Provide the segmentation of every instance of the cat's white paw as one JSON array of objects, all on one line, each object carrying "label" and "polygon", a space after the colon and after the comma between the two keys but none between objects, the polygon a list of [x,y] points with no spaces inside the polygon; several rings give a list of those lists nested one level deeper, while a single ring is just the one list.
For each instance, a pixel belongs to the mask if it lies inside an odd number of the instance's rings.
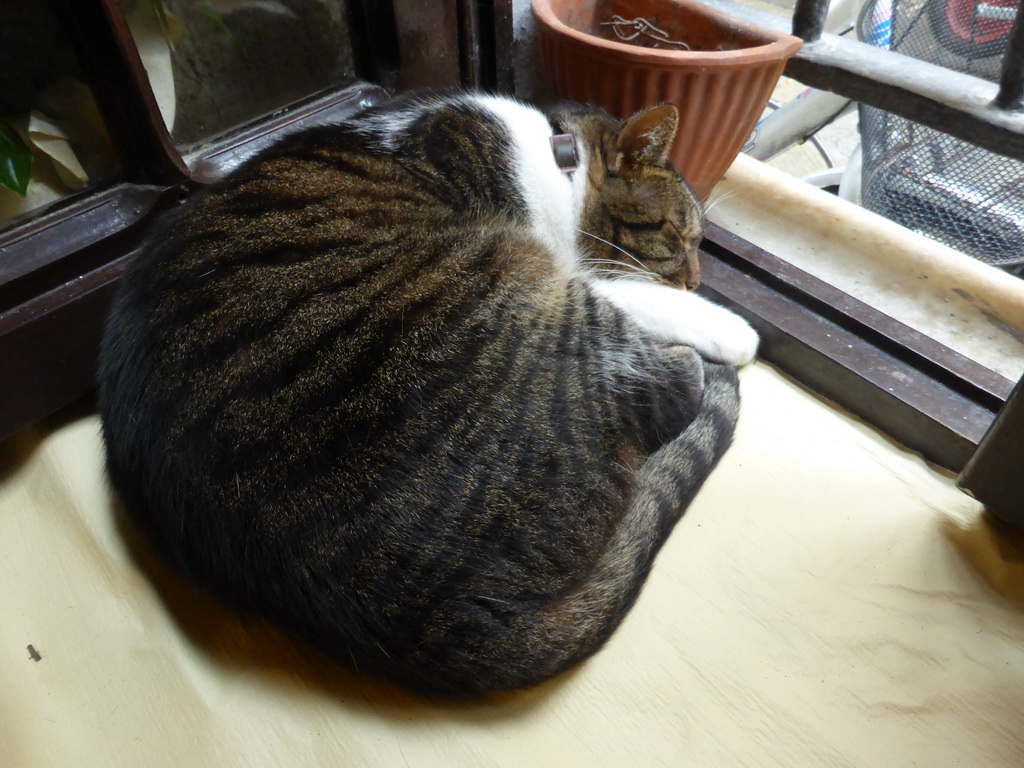
[{"label": "cat's white paw", "polygon": [[712,305],[717,311],[713,320],[713,327],[706,329],[707,340],[695,345],[698,351],[705,357],[712,361],[736,366],[746,365],[756,358],[759,342],[759,336],[748,323],[737,315],[723,308]]},{"label": "cat's white paw", "polygon": [[692,346],[703,356],[712,361],[736,366],[748,364],[756,357],[759,340],[757,333],[738,315],[695,294],[662,285],[632,280],[606,280],[598,279],[591,284],[598,293],[629,314],[638,325],[662,341]]}]

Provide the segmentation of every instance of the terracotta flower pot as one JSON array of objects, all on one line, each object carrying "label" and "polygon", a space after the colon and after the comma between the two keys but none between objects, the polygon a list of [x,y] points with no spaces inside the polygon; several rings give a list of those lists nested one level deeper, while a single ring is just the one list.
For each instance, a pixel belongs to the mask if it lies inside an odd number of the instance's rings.
[{"label": "terracotta flower pot", "polygon": [[[788,60],[799,50],[802,40],[740,21],[692,0],[532,0],[532,10],[537,23],[542,62],[553,92],[558,98],[594,104],[623,119],[643,108],[659,103],[674,103],[680,110],[680,129],[670,158],[704,200],[748,140]],[[642,20],[631,26],[613,22],[616,16],[624,22]],[[637,36],[628,42],[619,37]]]}]

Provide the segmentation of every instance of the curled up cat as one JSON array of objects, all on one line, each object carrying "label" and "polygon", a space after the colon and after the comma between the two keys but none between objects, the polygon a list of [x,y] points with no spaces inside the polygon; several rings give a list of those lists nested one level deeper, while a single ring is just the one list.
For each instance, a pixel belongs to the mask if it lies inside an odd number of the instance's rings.
[{"label": "curled up cat", "polygon": [[[623,122],[588,107],[562,106],[547,114],[510,99],[472,94],[420,94],[368,109],[342,124],[310,129],[285,138],[191,200],[128,267],[109,319],[101,351],[99,398],[110,477],[128,512],[162,554],[196,584],[238,610],[264,616],[344,663],[426,693],[469,695],[531,686],[573,666],[599,649],[635,602],[656,553],[731,441],[739,405],[735,367],[754,359],[758,337],[741,318],[695,295],[703,208],[666,158],[679,121],[674,106],[657,106]],[[560,168],[550,139],[572,136],[575,171]]]}]

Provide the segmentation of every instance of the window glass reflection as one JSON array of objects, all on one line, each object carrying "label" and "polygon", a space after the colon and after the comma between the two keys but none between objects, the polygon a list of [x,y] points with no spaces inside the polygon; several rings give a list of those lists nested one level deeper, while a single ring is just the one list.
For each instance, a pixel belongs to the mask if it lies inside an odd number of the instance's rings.
[{"label": "window glass reflection", "polygon": [[353,79],[354,67],[345,4],[336,0],[125,0],[123,6],[165,121],[176,144],[187,148],[326,88],[335,87]]},{"label": "window glass reflection", "polygon": [[8,220],[87,187],[116,173],[119,163],[89,87],[85,83],[77,59],[60,23],[52,0],[41,0],[31,3],[0,3],[0,221]]}]

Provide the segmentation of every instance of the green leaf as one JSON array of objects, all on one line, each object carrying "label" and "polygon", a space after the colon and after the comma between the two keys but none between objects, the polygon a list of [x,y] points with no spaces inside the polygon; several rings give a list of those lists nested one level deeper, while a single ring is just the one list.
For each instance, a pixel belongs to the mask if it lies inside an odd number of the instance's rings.
[{"label": "green leaf", "polygon": [[0,185],[5,187],[24,197],[27,191],[33,160],[31,152],[18,133],[7,120],[0,119]]}]

